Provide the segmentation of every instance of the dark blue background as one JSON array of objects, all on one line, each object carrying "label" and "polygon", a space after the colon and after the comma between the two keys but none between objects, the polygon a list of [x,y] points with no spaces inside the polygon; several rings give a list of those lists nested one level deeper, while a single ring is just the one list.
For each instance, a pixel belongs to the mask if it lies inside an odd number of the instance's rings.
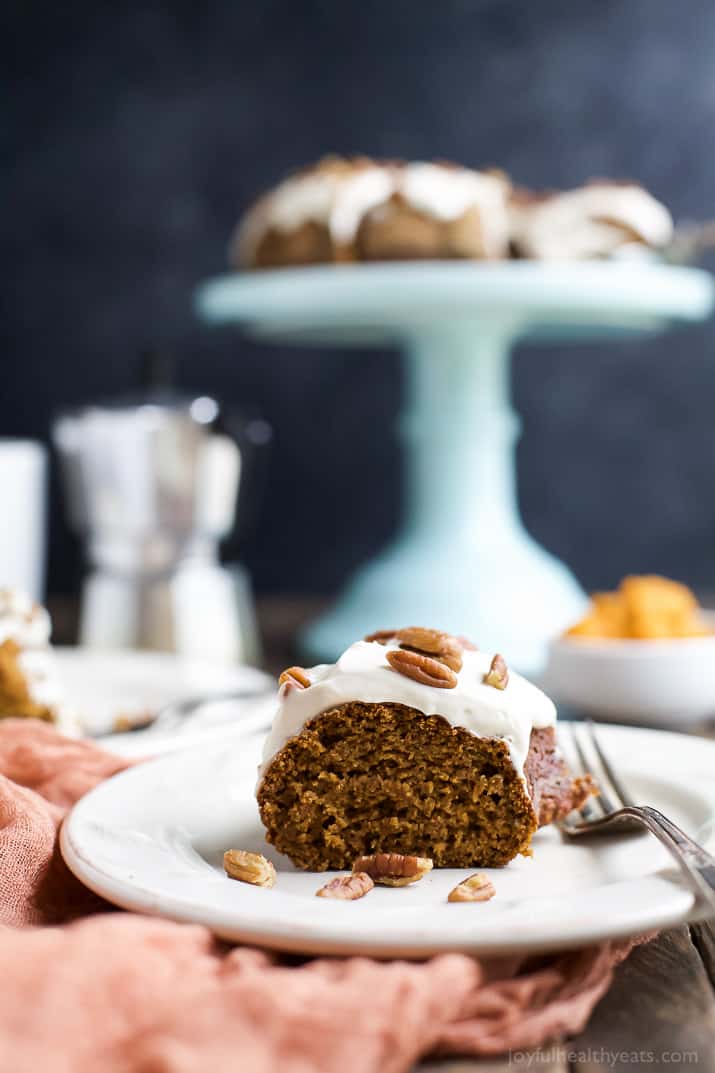
[{"label": "dark blue background", "polygon": [[[679,218],[715,216],[715,6],[707,0],[607,0],[338,2],[74,3],[61,7],[15,2],[4,5],[2,36],[9,49],[2,198],[5,258],[0,433],[45,436],[53,409],[131,387],[139,348],[149,340],[171,345],[179,354],[181,384],[238,404],[257,403],[277,429],[268,494],[257,528],[237,547],[263,590],[329,590],[389,536],[400,513],[400,456],[392,428],[402,388],[396,356],[370,352],[333,359],[324,353],[261,347],[197,323],[190,304],[196,282],[223,269],[227,237],[239,212],[257,192],[291,168],[329,150],[500,164],[527,185],[569,185],[597,175],[637,177],[667,201]],[[519,457],[521,506],[531,532],[569,562],[588,587],[608,585],[628,570],[658,570],[715,587],[715,445],[713,441],[715,330],[708,325],[654,342],[522,351],[515,360],[514,395],[525,425]],[[66,592],[77,577],[76,547],[56,514],[52,523],[51,589]]]}]

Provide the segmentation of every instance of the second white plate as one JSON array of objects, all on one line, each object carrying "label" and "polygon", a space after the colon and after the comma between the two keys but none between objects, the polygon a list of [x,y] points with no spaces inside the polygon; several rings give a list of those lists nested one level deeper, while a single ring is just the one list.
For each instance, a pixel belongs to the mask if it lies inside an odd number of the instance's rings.
[{"label": "second white plate", "polygon": [[[233,731],[240,735],[253,733],[269,725],[275,709],[275,681],[264,672],[252,667],[216,665],[202,661],[183,659],[173,653],[127,650],[98,650],[86,648],[59,647],[54,650],[58,674],[68,706],[75,713],[84,733],[100,739],[103,746],[123,755],[145,756],[198,744]],[[160,726],[135,733],[113,733],[117,718],[140,719],[144,715],[153,715],[167,704],[187,698],[245,691],[245,699],[215,702],[183,720],[178,727],[166,732]]]}]

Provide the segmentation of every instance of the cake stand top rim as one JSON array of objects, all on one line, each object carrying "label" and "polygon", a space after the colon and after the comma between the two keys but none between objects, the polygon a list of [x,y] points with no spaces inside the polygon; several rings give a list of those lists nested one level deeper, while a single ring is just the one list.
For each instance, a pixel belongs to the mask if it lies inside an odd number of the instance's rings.
[{"label": "cake stand top rim", "polygon": [[384,336],[419,334],[431,325],[444,329],[449,324],[496,322],[513,335],[528,335],[553,328],[562,335],[604,331],[662,330],[672,324],[704,321],[715,308],[715,277],[704,269],[669,265],[658,261],[623,260],[617,261],[545,262],[512,261],[500,262],[431,261],[322,265],[229,273],[203,282],[195,295],[197,312],[206,322],[243,325],[249,332],[267,338],[282,338],[314,332],[339,341],[343,332],[366,327]]}]

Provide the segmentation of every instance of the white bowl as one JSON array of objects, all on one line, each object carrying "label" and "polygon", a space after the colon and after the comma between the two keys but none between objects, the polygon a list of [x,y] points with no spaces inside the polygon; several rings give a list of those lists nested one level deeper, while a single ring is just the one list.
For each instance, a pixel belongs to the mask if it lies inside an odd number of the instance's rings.
[{"label": "white bowl", "polygon": [[697,723],[715,715],[715,635],[706,637],[654,640],[596,640],[580,638],[561,638],[551,642],[546,669],[542,679],[543,688],[558,702],[570,705],[587,714],[609,719],[619,719],[651,726],[684,726]]}]

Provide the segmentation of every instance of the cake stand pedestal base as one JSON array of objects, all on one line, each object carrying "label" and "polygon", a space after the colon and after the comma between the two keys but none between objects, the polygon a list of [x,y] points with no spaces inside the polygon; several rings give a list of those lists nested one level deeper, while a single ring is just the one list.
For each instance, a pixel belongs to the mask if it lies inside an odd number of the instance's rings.
[{"label": "cake stand pedestal base", "polygon": [[305,630],[300,641],[308,659],[334,658],[358,637],[376,629],[416,625],[426,625],[468,635],[477,645],[505,651],[513,665],[528,673],[537,673],[543,664],[546,641],[580,615],[587,601],[571,571],[537,544],[524,529],[516,503],[514,451],[520,424],[509,403],[509,358],[515,327],[503,320],[481,317],[478,325],[468,321],[421,330],[405,342],[407,397],[400,431],[406,441],[407,493],[405,520],[396,541],[374,560],[357,571],[335,608]]}]

